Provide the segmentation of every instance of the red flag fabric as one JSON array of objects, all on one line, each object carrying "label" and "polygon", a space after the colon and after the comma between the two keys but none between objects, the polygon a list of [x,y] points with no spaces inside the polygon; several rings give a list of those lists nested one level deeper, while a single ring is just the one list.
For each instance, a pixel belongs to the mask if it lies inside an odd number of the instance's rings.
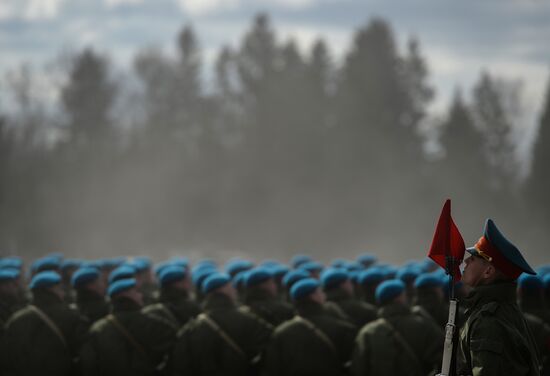
[{"label": "red flag fabric", "polygon": [[446,270],[446,257],[451,256],[453,260],[453,271],[447,271],[452,273],[455,282],[460,281],[461,275],[459,267],[464,257],[465,249],[465,243],[460,233],[451,216],[451,202],[448,198],[445,203],[438,221],[430,249],[427,256]]}]

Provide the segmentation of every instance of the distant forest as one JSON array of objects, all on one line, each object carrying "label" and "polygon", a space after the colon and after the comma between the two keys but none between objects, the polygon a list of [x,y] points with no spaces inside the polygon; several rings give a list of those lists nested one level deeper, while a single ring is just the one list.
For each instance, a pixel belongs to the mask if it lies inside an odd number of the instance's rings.
[{"label": "distant forest", "polygon": [[284,260],[297,251],[323,259],[373,252],[382,260],[397,262],[425,257],[442,204],[446,198],[452,198],[454,218],[468,244],[474,244],[481,235],[485,218],[491,217],[533,264],[550,261],[547,250],[550,218],[550,95],[544,101],[528,175],[517,159],[517,94],[512,86],[485,70],[468,96],[458,89],[444,117],[431,119],[426,110],[435,96],[419,40],[412,39],[401,52],[390,24],[382,19],[372,19],[354,33],[350,49],[337,62],[324,40],[318,40],[303,54],[292,40],[280,42],[268,16],[258,14],[236,48],[221,48],[207,84],[198,36],[187,26],[176,36],[177,56],[171,56],[157,48],[144,48],[135,55],[131,69],[122,71],[104,55],[91,48],[75,52],[52,68],[60,88],[54,110],[34,100],[36,74],[25,65],[7,78],[16,110],[0,112],[0,255],[18,254],[29,258],[57,250],[69,257],[98,257],[143,254],[159,258],[183,252],[191,256],[273,258]]}]

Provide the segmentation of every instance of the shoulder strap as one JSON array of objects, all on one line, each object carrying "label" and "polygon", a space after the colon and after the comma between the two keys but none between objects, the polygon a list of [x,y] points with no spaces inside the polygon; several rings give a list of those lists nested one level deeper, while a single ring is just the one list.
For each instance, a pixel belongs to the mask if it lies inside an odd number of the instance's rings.
[{"label": "shoulder strap", "polygon": [[241,312],[251,317],[269,329],[272,330],[274,329],[274,325],[273,325],[259,315],[252,311],[252,310],[249,306],[243,305],[238,308],[240,312]]},{"label": "shoulder strap", "polygon": [[147,353],[143,347],[131,334],[120,322],[113,314],[109,314],[106,318],[106,320],[113,324],[113,325],[118,332],[123,335],[138,352],[145,357],[148,358]]},{"label": "shoulder strap", "polygon": [[296,314],[294,321],[302,324],[307,327],[323,342],[328,346],[333,354],[337,356],[338,354],[337,350],[334,344],[330,338],[321,330],[310,321],[303,317]]},{"label": "shoulder strap", "polygon": [[420,360],[409,344],[407,342],[402,336],[387,319],[381,318],[380,317],[380,321],[389,329],[393,336],[396,341],[400,344],[403,349],[409,356],[414,362],[417,369],[421,371],[423,367],[422,366]]},{"label": "shoulder strap", "polygon": [[242,356],[246,358],[246,354],[242,349],[223,329],[211,318],[205,313],[202,313],[196,318],[201,322],[205,323],[217,334],[232,348]]},{"label": "shoulder strap", "polygon": [[67,343],[65,338],[58,326],[40,309],[34,305],[30,305],[28,306],[30,310],[30,311],[36,314],[55,334],[61,341],[65,347],[67,347]]}]

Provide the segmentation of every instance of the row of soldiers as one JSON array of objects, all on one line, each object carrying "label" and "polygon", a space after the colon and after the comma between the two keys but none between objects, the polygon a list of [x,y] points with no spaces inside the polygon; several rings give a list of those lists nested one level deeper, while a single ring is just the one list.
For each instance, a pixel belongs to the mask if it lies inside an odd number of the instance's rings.
[{"label": "row of soldiers", "polygon": [[[148,258],[114,259],[90,262],[63,260],[60,255],[49,255],[32,263],[28,277],[24,273],[22,260],[13,257],[0,259],[0,375],[262,375],[423,375],[434,374],[440,368],[447,311],[447,275],[428,259],[409,263],[400,268],[378,263],[373,255],[362,255],[355,261],[339,259],[332,261],[328,267],[303,255],[293,257],[290,266],[267,260],[256,265],[249,260],[232,259],[221,268],[211,260],[202,260],[191,266],[187,259],[179,258],[153,265]],[[537,341],[539,357],[544,360],[550,352],[550,311],[544,306],[550,295],[550,267],[540,267],[538,275],[523,274],[518,280],[519,303]],[[455,287],[460,296],[466,296],[468,287],[459,284]]]}]

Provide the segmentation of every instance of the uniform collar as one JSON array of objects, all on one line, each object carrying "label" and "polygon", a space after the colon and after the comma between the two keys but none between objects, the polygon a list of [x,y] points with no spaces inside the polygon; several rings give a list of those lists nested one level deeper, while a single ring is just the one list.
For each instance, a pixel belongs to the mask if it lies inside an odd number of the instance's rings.
[{"label": "uniform collar", "polygon": [[491,302],[516,303],[516,295],[517,285],[515,281],[513,282],[500,282],[487,285],[476,286],[465,299],[465,305],[469,308]]},{"label": "uniform collar", "polygon": [[222,293],[214,292],[207,296],[203,303],[204,309],[206,311],[224,310],[231,309],[235,309],[235,303],[226,295]]},{"label": "uniform collar", "polygon": [[298,314],[305,317],[309,317],[319,315],[324,313],[325,309],[323,305],[319,303],[306,298],[307,299],[300,300],[295,302],[296,310]]}]

